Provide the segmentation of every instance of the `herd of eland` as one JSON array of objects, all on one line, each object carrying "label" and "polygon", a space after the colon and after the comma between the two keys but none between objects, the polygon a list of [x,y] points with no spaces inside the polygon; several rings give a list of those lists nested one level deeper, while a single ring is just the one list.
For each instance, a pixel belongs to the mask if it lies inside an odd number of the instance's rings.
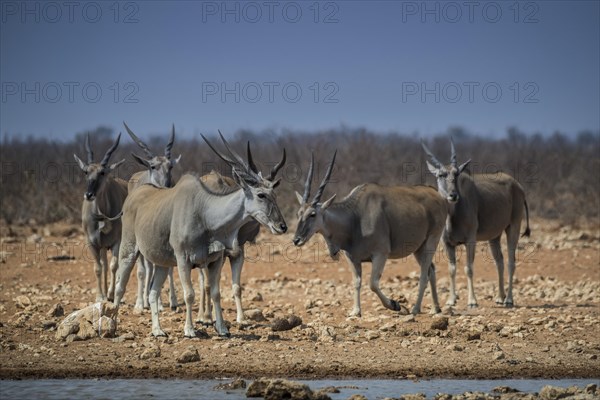
[{"label": "herd of eland", "polygon": [[[82,227],[94,258],[97,281],[97,301],[108,300],[120,305],[136,260],[138,288],[134,312],[150,308],[153,336],[165,336],[158,317],[161,309],[160,292],[168,277],[171,309],[178,307],[172,270],[177,268],[186,307],[184,337],[196,337],[191,311],[196,298],[191,275],[193,268],[199,269],[200,293],[199,322],[213,324],[219,336],[230,336],[223,315],[219,283],[225,258],[229,258],[232,271],[232,290],[235,301],[238,323],[244,322],[241,294],[241,272],[244,261],[244,245],[255,241],[262,225],[276,235],[285,233],[288,228],[278,204],[276,190],[282,181],[276,177],[286,161],[286,151],[282,149],[282,159],[264,176],[255,163],[248,141],[245,160],[218,132],[224,152],[202,135],[209,148],[231,168],[231,178],[214,171],[204,176],[187,172],[174,184],[172,170],[182,159],[170,157],[176,134],[173,127],[163,155],[157,155],[124,123],[127,133],[146,155],[131,154],[145,169],[134,174],[128,182],[110,175],[125,160],[108,164],[120,141],[121,133],[99,163],[95,163],[89,134],[85,141],[87,163],[73,155],[86,177],[87,185],[82,206]],[[349,316],[361,317],[360,293],[363,261],[372,263],[369,286],[387,309],[398,311],[404,306],[382,293],[379,283],[387,260],[403,258],[413,254],[420,267],[418,293],[411,312],[418,315],[428,283],[432,299],[431,313],[441,312],[437,294],[434,257],[439,241],[443,242],[448,259],[450,281],[448,306],[456,306],[456,245],[466,245],[467,307],[477,307],[473,281],[473,266],[477,241],[488,241],[498,271],[498,294],[495,301],[507,307],[513,306],[513,280],[515,269],[515,254],[525,212],[526,228],[522,236],[530,235],[528,206],[522,186],[508,174],[471,174],[468,169],[469,160],[459,165],[454,144],[450,139],[451,163],[444,166],[422,141],[428,169],[437,179],[437,190],[430,186],[384,186],[374,183],[363,183],[352,189],[342,200],[335,202],[336,193],[323,202],[322,197],[331,177],[336,159],[335,152],[316,192],[311,198],[311,189],[315,166],[312,154],[302,196],[298,191],[297,227],[293,239],[294,246],[304,246],[316,232],[324,238],[331,256],[336,259],[341,251],[347,259],[354,280],[353,304]],[[508,254],[508,288],[504,284],[504,261],[499,240],[505,231]],[[109,267],[107,250],[113,255]],[[108,286],[109,269],[112,277]]]}]

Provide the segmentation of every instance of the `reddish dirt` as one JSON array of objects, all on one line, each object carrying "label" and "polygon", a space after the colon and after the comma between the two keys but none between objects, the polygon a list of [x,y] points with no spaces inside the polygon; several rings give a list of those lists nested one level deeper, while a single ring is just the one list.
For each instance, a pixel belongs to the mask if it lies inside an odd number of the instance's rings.
[{"label": "reddish dirt", "polygon": [[[221,288],[225,319],[231,322],[231,339],[218,338],[213,328],[196,327],[207,332],[210,338],[183,338],[184,307],[181,288],[176,274],[176,284],[180,306],[176,313],[167,309],[160,314],[163,328],[169,335],[168,339],[150,337],[150,313],[133,314],[136,286],[135,271],[119,312],[118,339],[99,338],[69,343],[55,339],[54,323],[60,323],[64,317],[51,317],[46,314],[58,302],[67,314],[95,302],[95,277],[78,227],[60,223],[40,229],[3,226],[0,272],[0,378],[123,377],[163,378],[176,377],[294,377],[298,378],[353,377],[415,378],[420,377],[503,378],[512,377],[565,377],[600,378],[600,244],[598,230],[579,231],[536,220],[531,239],[521,240],[515,284],[515,307],[508,310],[493,303],[497,279],[495,267],[484,244],[478,246],[475,268],[476,290],[480,306],[472,311],[466,309],[466,279],[461,266],[457,273],[460,300],[456,308],[443,310],[450,323],[445,331],[431,327],[440,318],[429,315],[430,298],[427,292],[422,311],[411,323],[406,316],[383,308],[377,297],[369,290],[370,265],[363,267],[362,318],[346,318],[352,304],[351,275],[345,260],[331,261],[320,238],[314,238],[301,251],[291,245],[291,236],[261,235],[257,244],[247,250],[247,261],[242,274],[244,310],[260,309],[268,320],[241,326],[235,323],[235,308],[231,293],[231,273],[227,263],[223,270]],[[410,307],[416,297],[418,280],[417,265],[412,258],[388,261],[381,283],[383,292]],[[442,304],[446,301],[449,279],[441,245],[437,255],[438,287]],[[288,331],[273,332],[270,325],[275,318],[293,314],[299,316],[304,324]],[[199,362],[180,364],[176,358],[192,347],[202,356]],[[159,357],[140,359],[141,353],[150,348],[161,350]],[[69,261],[51,261],[47,258],[62,254],[76,257]],[[162,301],[168,305],[166,289]]]}]

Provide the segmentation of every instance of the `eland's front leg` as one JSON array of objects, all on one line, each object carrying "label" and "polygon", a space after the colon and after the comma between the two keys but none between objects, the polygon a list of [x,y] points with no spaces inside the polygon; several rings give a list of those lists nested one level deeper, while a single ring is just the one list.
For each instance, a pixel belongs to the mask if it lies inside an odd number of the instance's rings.
[{"label": "eland's front leg", "polygon": [[225,323],[222,313],[220,290],[220,286],[219,283],[221,275],[221,271],[224,261],[223,256],[220,259],[208,265],[208,273],[211,297],[215,312],[215,328],[219,336],[225,336],[229,338],[230,334]]},{"label": "eland's front leg", "polygon": [[353,277],[354,290],[353,295],[353,307],[349,315],[351,317],[361,317],[360,293],[362,280],[362,263],[359,261],[354,261],[351,257],[347,255],[346,257],[352,273]]},{"label": "eland's front leg", "polygon": [[457,301],[456,284],[456,247],[445,242],[445,249],[448,260],[449,282],[449,296],[446,305],[451,306],[455,306]]},{"label": "eland's front leg", "polygon": [[184,337],[196,337],[194,326],[192,320],[192,309],[195,295],[191,279],[191,271],[192,265],[184,260],[178,260],[177,261],[180,280],[183,288],[184,298],[186,306],[186,318],[184,328]]},{"label": "eland's front leg", "polygon": [[94,271],[96,276],[97,286],[96,302],[102,301],[106,300],[105,291],[104,293],[102,282],[102,273],[103,267],[101,259],[101,250],[92,245],[89,245],[90,252],[91,252],[95,262]]},{"label": "eland's front leg", "polygon": [[467,276],[468,296],[468,307],[473,308],[478,307],[474,289],[473,274],[473,269],[475,254],[476,246],[476,242],[474,238],[466,243],[467,263],[465,268],[465,272]]},{"label": "eland's front leg", "polygon": [[177,307],[178,304],[176,291],[174,282],[174,278],[173,274],[174,272],[173,268],[169,268],[168,280],[169,282],[169,289],[170,307],[172,311],[176,311]]},{"label": "eland's front leg", "polygon": [[244,261],[244,252],[242,246],[240,253],[235,257],[229,257],[231,265],[232,275],[232,289],[235,302],[236,306],[237,318],[237,323],[244,323],[245,321],[243,310],[241,296],[242,292],[241,283],[241,273]]}]

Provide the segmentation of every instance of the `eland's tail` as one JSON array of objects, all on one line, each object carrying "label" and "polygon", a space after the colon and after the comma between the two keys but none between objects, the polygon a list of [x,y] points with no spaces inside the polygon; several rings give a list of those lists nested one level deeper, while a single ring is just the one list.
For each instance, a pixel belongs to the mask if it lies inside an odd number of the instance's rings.
[{"label": "eland's tail", "polygon": [[529,214],[528,205],[526,199],[524,199],[524,202],[526,214],[526,228],[524,232],[521,237],[529,237],[531,233],[529,222]]}]

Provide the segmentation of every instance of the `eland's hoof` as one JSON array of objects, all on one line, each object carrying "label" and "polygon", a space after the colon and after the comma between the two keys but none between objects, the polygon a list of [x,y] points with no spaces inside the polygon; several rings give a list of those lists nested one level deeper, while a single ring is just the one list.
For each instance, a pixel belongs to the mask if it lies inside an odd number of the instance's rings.
[{"label": "eland's hoof", "polygon": [[514,307],[514,303],[511,301],[504,301],[504,303],[503,304],[505,308],[510,308]]},{"label": "eland's hoof", "polygon": [[169,336],[163,331],[161,330],[157,330],[152,332],[152,336],[157,337],[165,337]]},{"label": "eland's hoof", "polygon": [[394,311],[400,311],[402,309],[400,303],[398,301],[394,300],[390,300],[390,309]]},{"label": "eland's hoof", "polygon": [[472,304],[468,304],[468,308],[470,309],[474,309],[478,307],[478,304],[476,303],[470,303]]}]

